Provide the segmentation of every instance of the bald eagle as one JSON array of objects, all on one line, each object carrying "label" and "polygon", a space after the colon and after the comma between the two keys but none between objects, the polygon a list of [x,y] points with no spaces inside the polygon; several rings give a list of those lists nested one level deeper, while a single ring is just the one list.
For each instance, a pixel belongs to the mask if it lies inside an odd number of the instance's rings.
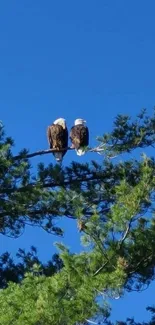
[{"label": "bald eagle", "polygon": [[[68,132],[65,119],[61,118],[60,118],[56,120],[47,128],[47,134],[48,142],[50,146],[50,149],[55,149],[59,151],[59,150],[64,149],[68,147]],[[53,152],[53,154],[57,162],[62,162],[63,156],[66,154],[67,150],[65,150],[61,152]]]},{"label": "bald eagle", "polygon": [[71,128],[70,133],[70,138],[72,143],[72,147],[76,149],[77,155],[81,156],[81,155],[85,154],[85,147],[87,147],[89,143],[89,131],[87,126],[85,126],[86,121],[80,118],[79,118],[74,121],[74,126]]}]

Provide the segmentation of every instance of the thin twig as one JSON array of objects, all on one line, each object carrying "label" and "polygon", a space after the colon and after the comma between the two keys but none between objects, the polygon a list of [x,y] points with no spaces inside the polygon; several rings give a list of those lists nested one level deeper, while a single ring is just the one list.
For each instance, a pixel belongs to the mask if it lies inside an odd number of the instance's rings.
[{"label": "thin twig", "polygon": [[119,241],[120,247],[121,247],[127,236],[129,232],[130,228],[130,223],[127,227],[127,228],[120,242]]},{"label": "thin twig", "polygon": [[127,227],[126,231],[125,231],[123,236],[119,242],[119,248],[121,248],[123,244],[127,237],[131,227],[131,225],[133,221],[133,216],[130,220],[130,221]]},{"label": "thin twig", "polygon": [[97,323],[87,319],[86,320],[88,323],[97,325]]},{"label": "thin twig", "polygon": [[130,275],[136,272],[140,265],[143,263],[144,266],[144,263],[148,261],[151,256],[152,258],[152,254],[151,254],[145,258],[143,258],[137,263],[136,268],[128,273]]},{"label": "thin twig", "polygon": [[98,275],[102,270],[108,263],[110,261],[106,261],[93,275],[94,276]]},{"label": "thin twig", "polygon": [[[147,290],[149,286],[149,284],[144,284],[147,286],[142,289],[136,289],[132,288],[132,293],[133,291],[136,292],[142,292]],[[130,293],[130,290],[129,291]]]}]

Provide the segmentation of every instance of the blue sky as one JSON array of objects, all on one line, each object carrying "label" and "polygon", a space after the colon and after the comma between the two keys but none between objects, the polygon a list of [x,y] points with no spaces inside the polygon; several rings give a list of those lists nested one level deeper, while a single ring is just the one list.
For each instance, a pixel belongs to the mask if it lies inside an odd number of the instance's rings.
[{"label": "blue sky", "polygon": [[[7,1],[0,2],[0,118],[5,125],[7,134],[12,136],[16,142],[15,152],[25,147],[32,151],[47,148],[46,131],[47,126],[55,119],[59,117],[66,117],[69,129],[75,118],[82,117],[86,119],[90,132],[90,145],[94,146],[96,142],[96,137],[112,129],[114,117],[119,113],[128,114],[135,116],[143,107],[147,107],[149,114],[155,103],[155,85],[154,81],[155,71],[155,29],[154,22],[155,2],[151,0],[147,2],[143,0],[118,1],[112,0],[59,1],[23,0]],[[1,252],[8,250],[14,254],[19,247],[28,249],[32,244],[38,247],[40,258],[45,261],[50,258],[54,250],[53,243],[59,239],[49,235],[38,229],[28,227],[19,239],[13,240],[0,236]],[[137,320],[147,319],[147,315],[142,308],[150,303],[154,303],[154,284],[143,294],[131,294],[120,300],[113,303],[114,309],[112,319],[122,319],[126,316],[135,316]],[[64,242],[70,246],[71,250],[78,252],[80,248],[76,225],[73,220],[63,220],[62,224],[66,231]],[[101,160],[100,155],[90,154],[80,159],[73,152],[69,152],[64,159],[64,164],[69,165],[72,159],[83,162],[92,159]],[[44,157],[32,159],[34,165],[41,160],[47,164],[54,159],[49,155]],[[142,306],[137,308],[137,302]]]}]

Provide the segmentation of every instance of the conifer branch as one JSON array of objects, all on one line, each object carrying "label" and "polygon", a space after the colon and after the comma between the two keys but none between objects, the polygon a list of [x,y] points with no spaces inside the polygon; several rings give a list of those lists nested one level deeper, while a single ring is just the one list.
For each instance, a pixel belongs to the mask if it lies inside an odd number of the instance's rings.
[{"label": "conifer branch", "polygon": [[[41,215],[52,215],[52,217],[59,216],[59,217],[63,217],[63,216],[67,217],[71,219],[77,219],[74,216],[70,215],[69,215],[64,212],[61,214],[57,215],[56,211],[52,211],[51,209],[43,209],[45,210],[41,209],[37,209],[33,211],[29,211],[27,216],[27,214],[24,215],[24,217],[28,217],[30,218],[34,217],[38,215],[40,216]],[[16,213],[0,212],[0,219],[8,216],[15,217]],[[32,226],[36,226],[39,224],[35,224]],[[23,221],[24,223],[26,222],[24,221]],[[39,226],[41,226],[40,224]]]},{"label": "conifer branch", "polygon": [[11,188],[9,188],[0,190],[0,194],[10,194],[16,192],[25,192],[31,190],[31,189],[36,187],[39,186],[42,188],[52,188],[64,186],[67,186],[71,184],[84,182],[88,182],[94,180],[98,180],[100,181],[102,176],[102,181],[107,178],[106,175],[99,173],[93,176],[91,172],[90,174],[82,176],[78,178],[74,177],[70,180],[58,181],[45,182],[45,183],[37,181],[38,182],[30,183],[27,185],[16,188],[17,187]]},{"label": "conifer branch", "polygon": [[138,269],[142,264],[143,266],[145,262],[149,262],[149,260],[152,256],[152,254],[151,254],[145,258],[143,256],[142,258],[137,264],[133,270],[129,272],[129,275],[131,275],[137,272]]}]

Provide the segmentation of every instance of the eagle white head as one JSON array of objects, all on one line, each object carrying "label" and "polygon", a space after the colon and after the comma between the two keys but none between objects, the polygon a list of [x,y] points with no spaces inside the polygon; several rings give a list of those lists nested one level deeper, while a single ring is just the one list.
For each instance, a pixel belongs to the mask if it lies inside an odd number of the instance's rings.
[{"label": "eagle white head", "polygon": [[56,124],[61,125],[65,130],[66,126],[66,120],[63,118],[59,118],[57,119],[52,123],[54,124]]},{"label": "eagle white head", "polygon": [[81,118],[79,118],[75,120],[74,123],[75,127],[77,125],[85,125],[86,122],[87,121]]}]

